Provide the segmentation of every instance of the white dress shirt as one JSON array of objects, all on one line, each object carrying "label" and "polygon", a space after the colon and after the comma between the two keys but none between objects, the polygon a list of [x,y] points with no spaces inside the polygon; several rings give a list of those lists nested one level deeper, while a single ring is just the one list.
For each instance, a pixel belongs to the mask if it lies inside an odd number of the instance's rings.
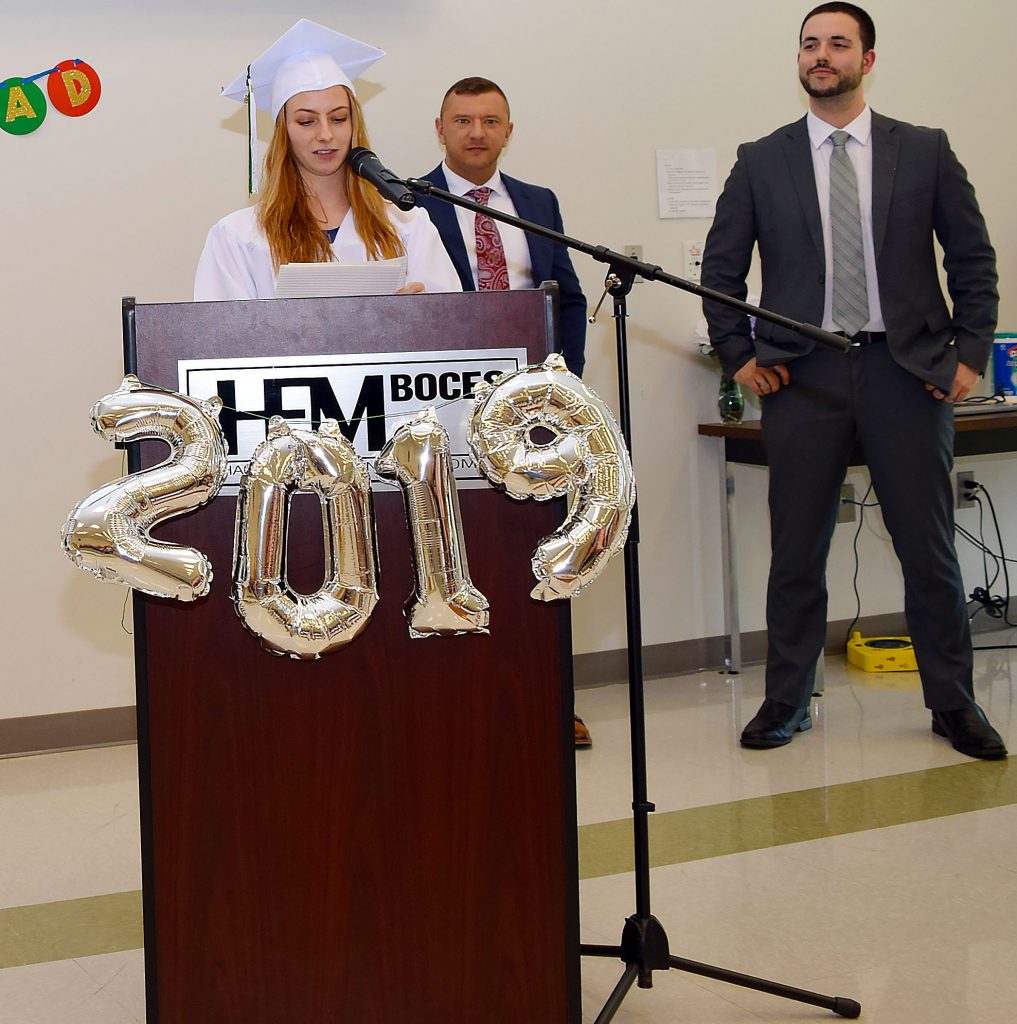
[{"label": "white dress shirt", "polygon": [[[858,190],[869,314],[869,320],[863,329],[869,331],[885,331],[880,304],[874,250],[872,219],[872,179],[873,175],[871,109],[866,105],[863,111],[843,129],[850,135],[846,148],[855,170]],[[832,317],[833,262],[832,257],[832,233],[829,210],[830,198],[830,161],[833,149],[832,134],[837,128],[822,120],[810,110],[807,115],[807,126],[811,143],[813,164],[822,222],[825,256],[825,287],[823,329],[831,331],[839,330]]]},{"label": "white dress shirt", "polygon": [[[532,267],[525,232],[518,228],[495,221],[504,248],[511,289],[533,289]],[[491,189],[488,205],[493,209],[515,216],[519,216],[497,170],[483,186],[479,186],[457,175],[444,162],[442,166],[450,193],[462,197],[473,188],[486,187]],[[477,281],[475,212],[456,206],[456,214],[465,245],[475,286]]]}]

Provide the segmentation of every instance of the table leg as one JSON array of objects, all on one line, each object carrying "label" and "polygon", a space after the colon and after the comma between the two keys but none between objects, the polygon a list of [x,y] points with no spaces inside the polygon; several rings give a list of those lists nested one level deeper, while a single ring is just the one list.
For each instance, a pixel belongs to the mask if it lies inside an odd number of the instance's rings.
[{"label": "table leg", "polygon": [[725,459],[721,486],[724,511],[722,522],[723,583],[725,631],[725,669],[732,674],[740,673],[741,667],[741,637],[737,578],[735,489],[734,464]]}]

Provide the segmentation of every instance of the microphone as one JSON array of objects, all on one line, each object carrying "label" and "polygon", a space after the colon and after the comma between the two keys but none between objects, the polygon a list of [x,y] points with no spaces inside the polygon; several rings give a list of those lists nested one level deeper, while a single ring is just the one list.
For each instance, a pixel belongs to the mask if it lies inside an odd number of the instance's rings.
[{"label": "microphone", "polygon": [[383,197],[391,201],[402,210],[408,210],[416,206],[416,200],[402,180],[384,166],[374,152],[362,147],[355,147],[349,153],[348,160],[351,168],[355,174],[371,183]]}]

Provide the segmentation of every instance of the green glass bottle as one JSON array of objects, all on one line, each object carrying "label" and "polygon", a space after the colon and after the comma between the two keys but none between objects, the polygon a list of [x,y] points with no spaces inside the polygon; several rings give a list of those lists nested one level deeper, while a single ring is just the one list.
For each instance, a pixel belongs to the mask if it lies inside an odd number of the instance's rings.
[{"label": "green glass bottle", "polygon": [[727,423],[736,423],[741,422],[744,410],[744,398],[740,386],[732,379],[723,373],[721,377],[717,404],[721,421]]}]

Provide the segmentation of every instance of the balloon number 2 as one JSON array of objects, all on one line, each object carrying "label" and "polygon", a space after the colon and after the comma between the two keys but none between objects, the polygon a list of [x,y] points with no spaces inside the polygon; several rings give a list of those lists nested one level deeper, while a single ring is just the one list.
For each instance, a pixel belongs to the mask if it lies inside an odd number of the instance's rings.
[{"label": "balloon number 2", "polygon": [[[365,629],[378,599],[376,543],[368,469],[332,420],[323,421],[318,431],[295,429],[276,416],[243,477],[237,506],[232,595],[239,616],[269,652],[314,660],[349,643]],[[571,510],[563,526],[540,542],[531,561],[538,583],[530,595],[544,601],[573,597],[601,574],[609,558],[624,546],[635,498],[631,461],[610,409],[553,355],[540,366],[521,369],[479,389],[467,439],[474,456],[487,477],[515,499],[572,496]],[[172,449],[168,461],[98,488],[75,507],[62,530],[62,547],[75,564],[104,581],[122,583],[154,596],[190,602],[208,593],[213,574],[207,558],[195,549],[153,539],[149,532],[161,523],[202,506],[215,497],[227,476],[227,447],[219,421],[220,399],[200,401],[145,385],[129,374],[116,391],[100,400],[90,413],[94,429],[112,442],[163,439]],[[412,542],[417,587],[406,612],[412,637],[488,632],[488,602],[470,579],[448,435],[430,407],[398,427],[376,461],[377,473],[403,490]],[[289,503],[298,490],[316,493],[321,503],[326,566],[324,583],[314,595],[296,595],[286,581],[285,560]],[[544,428],[550,440],[538,439],[536,428]]]},{"label": "balloon number 2", "polygon": [[225,480],[227,447],[218,417],[222,402],[217,398],[204,402],[143,386],[135,376],[129,374],[115,392],[101,399],[91,410],[92,429],[114,443],[156,437],[171,446],[171,458],[157,467],[119,479],[95,490],[74,508],[62,530],[63,549],[78,566],[104,581],[127,584],[145,593],[189,602],[208,593],[213,575],[207,558],[194,548],[152,540],[150,530],[161,523],[197,508],[214,498]]}]

